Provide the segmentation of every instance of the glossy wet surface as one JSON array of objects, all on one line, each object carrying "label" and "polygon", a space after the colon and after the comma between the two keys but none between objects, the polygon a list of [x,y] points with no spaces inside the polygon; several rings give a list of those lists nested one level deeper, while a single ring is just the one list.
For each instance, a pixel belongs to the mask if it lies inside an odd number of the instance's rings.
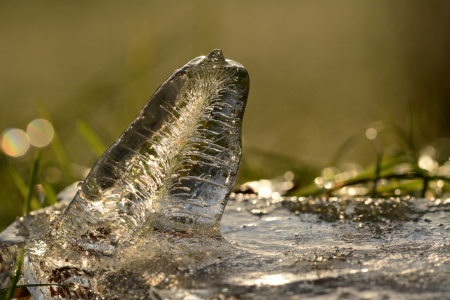
[{"label": "glossy wet surface", "polygon": [[[288,198],[280,200],[246,199],[242,196],[229,201],[221,224],[221,232],[226,241],[201,242],[181,237],[172,242],[173,255],[163,259],[174,259],[174,263],[163,266],[152,263],[128,262],[122,266],[121,272],[98,280],[100,285],[120,290],[121,297],[132,299],[442,299],[450,297],[450,200],[405,199],[379,200],[308,199]],[[383,215],[378,222],[364,221],[358,210],[365,207],[376,214],[372,208],[382,206],[397,207],[400,203],[407,206],[404,213],[390,219]],[[334,220],[329,219],[330,206],[343,208],[344,216]],[[46,219],[43,213],[23,219],[24,224],[33,219],[45,227]],[[142,267],[132,268],[138,263]],[[186,262],[175,261],[180,258]]]},{"label": "glossy wet surface", "polygon": [[[408,215],[419,221],[412,221],[356,222],[352,220],[342,220],[330,222],[322,221],[324,214],[302,213],[296,214],[289,212],[283,207],[261,216],[250,216],[245,207],[251,205],[252,201],[242,202],[234,201],[230,202],[221,227],[223,235],[227,240],[237,243],[236,247],[243,251],[242,257],[234,262],[229,262],[224,273],[224,280],[241,286],[253,286],[254,290],[239,295],[243,298],[256,299],[272,299],[276,293],[288,298],[297,294],[294,298],[345,299],[441,299],[450,296],[450,224],[449,201],[444,202],[410,198],[409,203],[416,213]],[[333,199],[316,201],[317,205],[326,203],[333,204]],[[315,201],[310,199],[293,199],[296,206],[302,201]],[[358,205],[368,200],[352,200]]]}]

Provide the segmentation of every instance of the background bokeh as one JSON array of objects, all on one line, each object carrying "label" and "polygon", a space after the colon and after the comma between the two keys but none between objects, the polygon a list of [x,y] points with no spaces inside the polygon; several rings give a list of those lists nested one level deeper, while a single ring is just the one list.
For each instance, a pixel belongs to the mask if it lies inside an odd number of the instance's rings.
[{"label": "background bokeh", "polygon": [[[450,151],[450,1],[279,1],[42,1],[0,2],[0,133],[12,127],[25,130],[30,122],[48,113],[70,163],[74,179],[81,179],[98,156],[80,132],[93,131],[106,146],[110,145],[129,124],[158,87],[175,70],[191,59],[218,47],[223,50],[225,57],[240,62],[249,70],[251,85],[244,125],[244,166],[239,181],[280,175],[287,170],[275,157],[284,157],[314,177],[330,160],[345,140],[377,121],[390,123],[404,130],[417,153],[437,140],[442,147],[440,160],[447,159],[445,151]],[[26,183],[36,149],[32,145],[23,156],[0,160],[0,231],[22,213],[23,199],[11,177],[11,163]],[[70,183],[54,151],[48,146],[43,151],[39,181],[52,183],[56,193]],[[371,143],[363,141],[342,155],[341,160],[353,160],[364,168],[376,159],[376,150]],[[392,147],[394,138],[385,135],[384,144]]]}]

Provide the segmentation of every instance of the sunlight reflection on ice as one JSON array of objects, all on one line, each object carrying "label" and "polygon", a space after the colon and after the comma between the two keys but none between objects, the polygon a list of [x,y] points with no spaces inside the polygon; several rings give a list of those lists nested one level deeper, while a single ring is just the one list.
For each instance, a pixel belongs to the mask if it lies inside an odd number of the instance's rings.
[{"label": "sunlight reflection on ice", "polygon": [[243,277],[237,277],[233,279],[233,283],[238,283],[244,285],[250,286],[255,285],[269,285],[274,286],[286,284],[292,282],[299,280],[299,277],[293,274],[289,273],[285,273],[266,275],[261,275],[261,273],[250,273]]}]

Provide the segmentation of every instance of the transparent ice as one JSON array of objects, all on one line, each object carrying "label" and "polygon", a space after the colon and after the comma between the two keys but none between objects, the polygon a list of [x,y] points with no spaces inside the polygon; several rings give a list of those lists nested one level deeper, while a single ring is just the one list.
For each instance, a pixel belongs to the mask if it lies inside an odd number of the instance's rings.
[{"label": "transparent ice", "polygon": [[[352,300],[369,299],[385,300],[390,299],[418,300],[431,299],[448,299],[450,294],[450,199],[421,199],[407,198],[383,199],[307,198],[287,197],[262,199],[251,195],[231,194],[221,222],[221,234],[230,244],[218,238],[192,238],[169,234],[148,234],[146,240],[137,240],[134,246],[120,249],[115,255],[101,255],[72,248],[61,255],[48,255],[39,269],[42,275],[51,273],[50,282],[63,282],[76,284],[77,288],[70,291],[63,288],[48,289],[55,299],[257,299],[261,300],[284,299],[348,299]],[[55,206],[37,211],[18,220],[11,228],[15,237],[26,236],[33,239],[49,229],[51,220],[58,217],[76,192],[76,188],[71,186],[62,197],[62,201]],[[404,208],[399,215],[393,215],[392,219],[378,222],[366,221],[353,221],[360,219],[360,209],[375,212],[374,207],[397,207],[401,203]],[[2,267],[11,271],[10,263],[17,250],[16,246],[4,247],[5,231],[0,236],[0,252]],[[330,214],[326,207],[340,207],[349,219],[329,218]],[[35,243],[28,255],[36,255],[32,261],[39,259],[40,247]],[[32,300],[45,298],[35,290]],[[382,212],[377,217],[387,216]]]},{"label": "transparent ice", "polygon": [[96,163],[67,210],[60,225],[60,230],[70,241],[88,249],[108,250],[143,230],[143,226],[160,230],[184,232],[188,234],[203,234],[220,236],[219,223],[226,204],[226,197],[232,190],[241,158],[241,125],[249,87],[248,73],[242,65],[233,61],[225,60],[220,50],[214,50],[207,56],[194,59],[178,70],[161,86],[129,127]]},{"label": "transparent ice", "polygon": [[[111,147],[100,157],[83,183],[79,184],[77,193],[62,215],[54,221],[48,234],[28,245],[25,261],[26,277],[29,282],[50,283],[71,283],[77,285],[74,290],[47,288],[36,289],[34,294],[46,299],[61,297],[89,298],[99,293],[98,284],[111,269],[123,268],[133,260],[137,265],[133,269],[148,265],[147,273],[157,272],[159,268],[152,260],[164,261],[163,266],[176,262],[172,255],[184,258],[181,264],[196,265],[195,261],[201,259],[205,264],[209,254],[201,250],[204,243],[206,248],[228,246],[220,237],[220,221],[237,174],[241,156],[241,125],[249,89],[249,79],[247,71],[240,63],[224,59],[221,50],[213,50],[209,55],[194,59],[173,73],[161,86],[127,129]],[[190,243],[195,243],[194,252],[189,253]],[[172,237],[184,239],[180,242],[173,241]]]}]

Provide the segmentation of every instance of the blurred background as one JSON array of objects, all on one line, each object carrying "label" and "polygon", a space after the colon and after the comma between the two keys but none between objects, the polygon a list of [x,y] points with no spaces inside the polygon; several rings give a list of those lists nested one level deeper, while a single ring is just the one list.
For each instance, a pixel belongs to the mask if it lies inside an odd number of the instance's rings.
[{"label": "blurred background", "polygon": [[[424,185],[431,184],[427,197],[445,196],[450,171],[450,1],[290,1],[269,1],[42,1],[0,2],[0,124],[2,155],[0,162],[0,231],[22,214],[30,198],[31,209],[54,203],[54,195],[75,180],[81,180],[105,148],[117,139],[156,90],[173,71],[192,59],[219,47],[227,58],[241,62],[250,72],[251,85],[243,129],[244,153],[237,186],[251,180],[278,178],[284,184],[278,196],[289,190],[298,195],[317,194],[325,189],[344,195],[367,195],[372,188],[392,184],[390,194],[420,196]],[[436,176],[435,181],[426,181],[408,191],[406,186],[414,181],[394,181],[412,171],[413,175]],[[371,183],[355,181],[354,189],[349,191],[343,182],[359,175],[378,179]],[[381,171],[385,171],[389,180],[378,183]],[[26,189],[36,185],[31,194]]]}]

